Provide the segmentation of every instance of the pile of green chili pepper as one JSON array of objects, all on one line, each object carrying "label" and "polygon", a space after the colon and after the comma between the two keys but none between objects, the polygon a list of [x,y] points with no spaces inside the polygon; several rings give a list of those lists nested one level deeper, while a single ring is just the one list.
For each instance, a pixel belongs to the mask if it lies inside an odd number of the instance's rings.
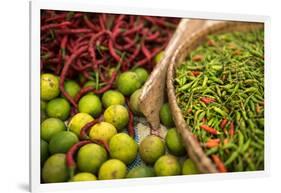
[{"label": "pile of green chili pepper", "polygon": [[[233,32],[211,35],[208,37],[207,41],[189,54],[184,63],[177,68],[174,83],[176,91],[177,102],[187,123],[200,143],[207,156],[212,157],[220,172],[221,170],[231,171],[243,171],[264,170],[264,29],[259,29],[246,32]],[[217,163],[218,159],[222,162],[225,168],[219,167]]]}]

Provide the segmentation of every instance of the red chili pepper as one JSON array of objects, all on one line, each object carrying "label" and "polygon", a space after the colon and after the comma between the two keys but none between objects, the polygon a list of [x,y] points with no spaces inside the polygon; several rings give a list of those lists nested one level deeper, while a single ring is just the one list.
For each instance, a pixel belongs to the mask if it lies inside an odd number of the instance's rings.
[{"label": "red chili pepper", "polygon": [[196,55],[192,57],[192,61],[202,61],[203,59],[203,55]]},{"label": "red chili pepper", "polygon": [[220,139],[209,139],[205,144],[206,147],[210,148],[217,147],[219,145],[220,141]]},{"label": "red chili pepper", "polygon": [[80,139],[83,140],[89,139],[88,133],[92,126],[93,126],[100,121],[97,119],[94,120],[84,125],[80,131]]},{"label": "red chili pepper", "polygon": [[233,137],[235,132],[235,128],[234,123],[233,121],[230,122],[230,126],[229,133],[231,137]]},{"label": "red chili pepper", "polygon": [[222,173],[227,172],[227,170],[224,164],[221,160],[218,155],[211,155],[212,158],[218,170],[218,171]]},{"label": "red chili pepper", "polygon": [[202,73],[199,71],[192,71],[192,73],[191,71],[192,75],[196,77]]},{"label": "red chili pepper", "polygon": [[126,100],[128,108],[129,116],[128,130],[128,134],[133,138],[135,137],[134,124],[134,116],[132,111],[131,110],[129,106],[129,101],[127,98]]},{"label": "red chili pepper", "polygon": [[206,131],[206,132],[216,135],[220,133],[215,129],[206,125],[201,125],[200,127]]},{"label": "red chili pepper", "polygon": [[117,74],[118,73],[114,72],[113,71],[111,79],[107,82],[107,85],[97,90],[96,90],[91,86],[85,87],[80,90],[75,99],[75,101],[77,101],[78,102],[81,97],[85,94],[92,91],[93,93],[97,94],[101,94],[105,92],[111,88],[116,78]]},{"label": "red chili pepper", "polygon": [[75,144],[67,151],[66,156],[66,164],[69,170],[70,176],[71,178],[74,175],[76,167],[76,164],[74,158],[75,153],[83,146],[87,144],[92,143],[90,140],[83,140],[85,141],[81,141]]},{"label": "red chili pepper", "polygon": [[216,101],[215,100],[214,98],[206,97],[201,97],[200,99],[203,103],[208,104]]},{"label": "red chili pepper", "polygon": [[41,31],[44,31],[55,28],[60,28],[65,27],[71,24],[71,22],[67,21],[57,24],[56,23],[54,24],[47,24],[41,27]]},{"label": "red chili pepper", "polygon": [[228,122],[229,121],[225,118],[221,121],[220,125],[221,129],[224,129]]},{"label": "red chili pepper", "polygon": [[73,98],[65,91],[64,86],[64,81],[66,77],[66,75],[70,67],[70,66],[75,59],[80,55],[87,50],[87,46],[84,46],[79,49],[70,56],[65,63],[60,76],[60,85],[59,83],[60,90],[62,93],[75,108],[77,108],[77,105]]},{"label": "red chili pepper", "polygon": [[225,118],[221,121],[220,126],[222,130],[223,128],[224,133],[227,134],[228,133],[226,129],[225,128],[228,122],[229,121]]},{"label": "red chili pepper", "polygon": [[83,28],[79,29],[63,29],[55,30],[57,34],[76,34],[85,33],[89,33],[93,32],[91,29]]}]

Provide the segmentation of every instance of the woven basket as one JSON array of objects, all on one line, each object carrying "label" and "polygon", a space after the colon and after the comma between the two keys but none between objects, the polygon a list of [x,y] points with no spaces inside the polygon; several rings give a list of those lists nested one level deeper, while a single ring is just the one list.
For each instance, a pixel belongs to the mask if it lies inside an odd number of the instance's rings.
[{"label": "woven basket", "polygon": [[262,28],[263,24],[259,23],[237,22],[223,22],[217,23],[206,27],[200,30],[194,34],[182,44],[178,48],[171,59],[171,62],[168,68],[167,75],[167,89],[169,102],[175,124],[178,131],[182,137],[185,146],[190,158],[195,162],[199,170],[203,173],[213,173],[218,172],[216,167],[210,158],[206,156],[203,150],[198,142],[194,137],[189,127],[186,123],[183,116],[181,111],[177,104],[176,99],[174,85],[174,74],[176,68],[181,65],[184,60],[192,50],[193,50],[206,40],[208,35],[221,33],[235,31],[248,31],[253,29]]}]

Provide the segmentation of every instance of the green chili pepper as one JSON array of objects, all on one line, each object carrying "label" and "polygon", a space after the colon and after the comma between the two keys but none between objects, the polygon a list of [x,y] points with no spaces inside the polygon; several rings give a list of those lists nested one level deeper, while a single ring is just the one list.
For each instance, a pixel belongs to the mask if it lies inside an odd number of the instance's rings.
[{"label": "green chili pepper", "polygon": [[[202,147],[208,157],[215,153],[221,157],[229,171],[240,171],[260,169],[264,167],[264,66],[263,55],[264,57],[263,34],[263,30],[252,30],[248,32],[234,32],[212,35],[208,38],[215,42],[216,46],[203,43],[189,54],[183,64],[176,68],[174,85],[178,104],[184,115],[185,120],[190,127],[192,133],[196,135],[199,141],[204,144],[213,136],[200,128],[204,118],[206,118],[206,124],[220,132],[217,136],[221,141],[220,146],[213,148]],[[205,60],[197,61],[193,61],[192,58],[197,55],[203,55]],[[230,139],[230,122],[233,123],[235,130]],[[228,123],[223,129],[221,126],[221,120],[227,119]],[[210,102],[202,102],[202,97],[215,99]],[[200,71],[199,76],[194,76],[192,71]],[[225,138],[229,140],[228,143],[224,143]],[[192,112],[187,110],[192,109]]]}]

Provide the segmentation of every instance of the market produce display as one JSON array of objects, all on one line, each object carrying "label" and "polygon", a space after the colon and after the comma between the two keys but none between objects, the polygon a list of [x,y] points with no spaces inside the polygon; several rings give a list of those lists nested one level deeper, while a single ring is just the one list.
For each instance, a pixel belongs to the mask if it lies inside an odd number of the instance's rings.
[{"label": "market produce display", "polygon": [[181,110],[187,124],[205,152],[213,161],[220,172],[251,171],[260,170],[264,170],[264,29],[246,31],[244,32],[232,32],[212,35],[208,36],[208,40],[189,54],[184,63],[177,68],[174,83],[177,103]]},{"label": "market produce display", "polygon": [[[180,21],[178,18],[111,14],[47,10],[41,10],[41,17],[41,118],[40,143],[41,183],[50,183],[106,180],[182,175],[194,175],[202,172],[188,155],[188,149],[179,133],[168,101],[162,105],[159,114],[163,135],[151,130],[146,121],[148,134],[142,136],[138,135],[138,126],[145,119],[140,109],[140,96],[143,90],[143,86],[148,79],[155,65],[161,61],[166,47],[171,39]],[[263,29],[254,31],[225,33],[209,36],[207,41],[193,51],[181,66],[177,68],[174,82],[178,105],[181,109],[187,124],[207,155],[213,160],[219,172],[262,170],[264,166],[264,66]]]},{"label": "market produce display", "polygon": [[[148,78],[151,71],[155,65],[160,59],[164,49],[177,26],[179,20],[174,18],[165,18],[145,16],[137,16],[70,12],[43,10],[41,16],[41,149],[42,183],[88,181],[127,178],[149,177],[167,175],[178,175],[182,174],[181,165],[186,156],[179,137],[174,129],[170,135],[167,149],[165,140],[155,135],[149,135],[139,143],[135,137],[135,118],[142,116],[139,106],[139,98],[142,86]],[[170,111],[167,103],[163,108],[163,119],[169,129],[173,124]],[[142,164],[133,166],[136,159],[142,160]],[[169,153],[182,156],[181,158],[170,155]]]}]

